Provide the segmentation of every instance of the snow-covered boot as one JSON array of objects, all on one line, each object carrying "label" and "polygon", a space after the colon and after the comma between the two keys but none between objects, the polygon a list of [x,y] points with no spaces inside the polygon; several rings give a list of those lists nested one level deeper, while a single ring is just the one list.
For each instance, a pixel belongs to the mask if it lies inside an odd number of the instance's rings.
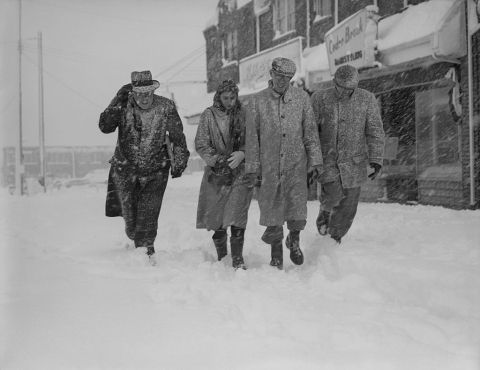
[{"label": "snow-covered boot", "polygon": [[320,235],[326,235],[328,232],[329,223],[330,219],[330,211],[320,210],[319,214],[316,220],[316,223],[317,229]]},{"label": "snow-covered boot", "polygon": [[231,234],[230,241],[232,261],[232,267],[236,269],[241,269],[246,270],[247,268],[244,261],[243,256],[244,235],[245,229],[239,228],[231,225]]},{"label": "snow-covered boot", "polygon": [[304,261],[304,257],[299,245],[299,237],[300,231],[296,230],[294,231],[290,231],[286,239],[286,246],[290,251],[290,258],[293,263],[297,265],[301,265]]},{"label": "snow-covered boot", "polygon": [[227,255],[227,231],[224,229],[219,229],[214,232],[212,238],[217,252],[217,256],[219,262],[220,261]]},{"label": "snow-covered boot", "polygon": [[281,240],[279,241],[273,242],[271,245],[271,260],[270,265],[279,269],[283,269],[283,245]]},{"label": "snow-covered boot", "polygon": [[156,259],[155,250],[153,245],[148,245],[146,246],[147,250],[146,253],[149,258],[149,261],[152,266],[155,266],[157,262]]}]

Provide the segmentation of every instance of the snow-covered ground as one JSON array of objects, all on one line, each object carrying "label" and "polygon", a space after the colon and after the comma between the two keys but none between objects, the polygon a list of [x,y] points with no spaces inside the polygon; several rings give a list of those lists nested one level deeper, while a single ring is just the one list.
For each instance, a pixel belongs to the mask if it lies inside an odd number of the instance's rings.
[{"label": "snow-covered ground", "polygon": [[480,370],[480,211],[457,211],[436,207],[361,203],[354,225],[340,248],[333,248],[315,232],[314,221],[319,204],[310,201],[307,229],[301,236],[307,262],[302,266],[292,266],[285,249],[286,260],[284,272],[269,267],[269,248],[258,239],[264,229],[258,225],[258,204],[252,202],[245,249],[248,271],[235,271],[230,267],[231,259],[216,263],[210,232],[195,229],[196,204],[201,174],[196,173],[171,181],[165,196],[156,246],[159,265],[151,267],[142,251],[126,247],[122,219],[103,217],[105,188],[78,187],[20,198],[0,193],[1,290],[0,295],[0,369],[239,369],[470,370]]}]

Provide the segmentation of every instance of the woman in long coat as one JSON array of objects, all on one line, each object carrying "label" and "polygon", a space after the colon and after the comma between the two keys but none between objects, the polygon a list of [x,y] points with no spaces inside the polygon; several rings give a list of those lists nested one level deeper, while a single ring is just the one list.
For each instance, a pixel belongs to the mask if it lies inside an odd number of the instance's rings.
[{"label": "woman in long coat", "polygon": [[197,228],[204,228],[208,230],[214,230],[213,239],[219,261],[227,255],[227,227],[231,228],[230,242],[233,268],[246,269],[243,257],[244,236],[253,189],[248,186],[248,181],[245,177],[244,151],[245,143],[245,111],[238,98],[238,86],[231,80],[224,80],[218,88],[213,100],[213,105],[205,110],[201,117],[195,140],[195,146],[198,153],[206,163],[200,191],[197,213]]}]

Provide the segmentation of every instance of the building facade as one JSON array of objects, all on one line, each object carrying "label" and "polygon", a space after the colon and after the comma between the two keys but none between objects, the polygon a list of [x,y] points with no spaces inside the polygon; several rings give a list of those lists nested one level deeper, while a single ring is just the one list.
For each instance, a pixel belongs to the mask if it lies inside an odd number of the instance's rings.
[{"label": "building facade", "polygon": [[[360,70],[360,86],[374,93],[378,99],[387,136],[384,167],[381,177],[362,188],[362,199],[369,201],[385,201],[439,205],[455,208],[478,208],[480,195],[480,96],[480,33],[478,23],[478,7],[473,0],[430,1],[394,0],[223,0],[218,3],[215,16],[204,29],[207,54],[207,91],[212,92],[223,79],[230,78],[239,83],[241,91],[248,94],[266,86],[271,59],[276,56],[285,56],[297,62],[298,71],[294,79],[310,91],[332,87],[332,75],[338,66],[347,63],[355,64]],[[468,53],[468,35],[472,42],[471,54]],[[469,64],[469,55],[474,55]],[[471,88],[472,99],[468,96]]]}]

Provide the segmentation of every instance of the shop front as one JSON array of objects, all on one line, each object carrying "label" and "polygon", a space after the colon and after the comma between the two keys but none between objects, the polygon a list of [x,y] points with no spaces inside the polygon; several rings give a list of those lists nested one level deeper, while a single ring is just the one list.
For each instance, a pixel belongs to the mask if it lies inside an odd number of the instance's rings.
[{"label": "shop front", "polygon": [[[468,169],[468,132],[462,111],[465,107],[465,99],[461,99],[461,80],[466,78],[466,67],[465,8],[463,0],[446,3],[426,2],[409,8],[403,12],[380,20],[378,26],[374,68],[371,62],[357,65],[360,71],[360,86],[374,93],[380,106],[386,137],[384,164],[382,174],[377,180],[366,183],[362,190],[362,199],[368,201],[382,201],[441,205],[453,208],[464,208],[468,206],[467,190],[469,186]],[[356,50],[347,44],[345,49],[335,48],[336,55],[329,55],[331,76],[344,60],[337,55],[372,55],[361,47],[368,47],[369,42],[359,42]],[[308,86],[312,89],[324,89],[332,86],[331,80]],[[345,34],[340,23],[336,34]],[[326,52],[332,54],[327,44]],[[425,22],[424,14],[430,14]],[[359,33],[358,38],[364,37]]]}]

